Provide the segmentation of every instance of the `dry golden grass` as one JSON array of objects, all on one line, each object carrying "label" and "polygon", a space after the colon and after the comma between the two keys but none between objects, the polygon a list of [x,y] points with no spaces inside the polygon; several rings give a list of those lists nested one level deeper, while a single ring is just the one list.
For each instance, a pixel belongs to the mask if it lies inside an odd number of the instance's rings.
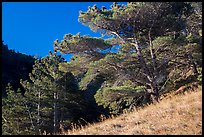
[{"label": "dry golden grass", "polygon": [[74,129],[70,131],[62,133],[65,135],[147,135],[149,134],[154,135],[158,134],[163,135],[187,135],[191,134],[196,135],[202,135],[202,89],[198,87],[194,92],[190,91],[183,95],[174,95],[167,98],[163,98],[160,102],[156,104],[152,104],[142,109],[136,110],[130,113],[126,113],[114,118],[106,119],[98,123],[90,124],[87,126],[80,129]]}]

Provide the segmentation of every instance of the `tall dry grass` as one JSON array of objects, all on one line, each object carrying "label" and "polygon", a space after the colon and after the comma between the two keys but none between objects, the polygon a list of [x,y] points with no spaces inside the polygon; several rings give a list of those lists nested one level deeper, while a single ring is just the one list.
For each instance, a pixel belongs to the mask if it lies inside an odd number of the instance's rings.
[{"label": "tall dry grass", "polygon": [[142,109],[136,110],[130,113],[126,113],[121,115],[117,117],[113,117],[108,119],[105,119],[101,122],[88,125],[79,129],[76,128],[70,131],[61,134],[68,135],[149,135],[147,134],[156,135],[158,134],[163,135],[190,135],[188,134],[197,135],[202,135],[202,89],[198,88],[194,91],[191,90],[185,93],[187,94],[178,95],[174,95],[164,98],[158,103],[149,105]]}]

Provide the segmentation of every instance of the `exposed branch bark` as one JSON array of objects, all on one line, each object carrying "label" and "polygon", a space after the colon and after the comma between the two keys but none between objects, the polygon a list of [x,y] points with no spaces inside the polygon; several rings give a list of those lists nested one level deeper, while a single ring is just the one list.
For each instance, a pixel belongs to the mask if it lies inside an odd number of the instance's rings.
[{"label": "exposed branch bark", "polygon": [[157,77],[158,73],[156,69],[156,56],[153,50],[153,45],[151,37],[151,30],[154,24],[154,20],[152,24],[152,25],[148,33],[149,40],[150,50],[151,58],[154,71],[156,74]]},{"label": "exposed branch bark", "polygon": [[[2,116],[2,117],[5,122],[6,123],[7,123],[7,121],[3,115]],[[7,125],[8,124],[6,124],[6,125]]]},{"label": "exposed branch bark", "polygon": [[26,108],[28,112],[31,123],[31,124],[33,128],[34,130],[35,128],[32,118],[30,111],[28,108],[27,104],[25,104]]}]

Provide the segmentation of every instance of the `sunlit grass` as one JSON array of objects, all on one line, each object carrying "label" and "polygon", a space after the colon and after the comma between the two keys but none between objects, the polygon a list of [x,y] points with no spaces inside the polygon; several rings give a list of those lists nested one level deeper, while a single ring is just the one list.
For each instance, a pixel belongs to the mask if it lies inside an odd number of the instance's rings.
[{"label": "sunlit grass", "polygon": [[68,132],[64,132],[61,134],[68,135],[75,135],[79,134],[84,135],[146,135],[150,134],[155,135],[153,134],[170,135],[187,135],[192,134],[197,135],[197,134],[201,135],[202,133],[202,89],[198,87],[195,91],[189,90],[186,94],[178,95],[173,95],[169,97],[170,95],[164,98],[158,103],[149,105],[142,109],[136,110],[132,112],[123,114],[117,117],[112,116],[112,117],[107,119],[103,117],[101,118],[101,122],[96,123],[92,124],[88,124],[87,126],[81,126],[81,128],[74,128]]}]

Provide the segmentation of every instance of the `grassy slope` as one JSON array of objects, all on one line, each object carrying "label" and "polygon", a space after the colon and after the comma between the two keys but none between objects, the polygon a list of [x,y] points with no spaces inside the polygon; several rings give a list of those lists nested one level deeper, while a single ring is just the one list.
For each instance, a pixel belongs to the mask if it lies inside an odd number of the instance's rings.
[{"label": "grassy slope", "polygon": [[68,135],[72,134],[93,135],[120,135],[124,134],[129,135],[139,135],[143,134],[145,135],[149,134],[153,135],[154,134],[160,134],[167,135],[171,134],[176,135],[198,134],[202,134],[202,89],[198,88],[194,92],[190,91],[184,95],[173,95],[168,97],[161,100],[160,103],[154,104],[149,105],[142,109],[129,113],[123,114],[117,117],[104,120],[101,122],[89,125],[80,129],[75,129],[71,131],[62,133]]}]

